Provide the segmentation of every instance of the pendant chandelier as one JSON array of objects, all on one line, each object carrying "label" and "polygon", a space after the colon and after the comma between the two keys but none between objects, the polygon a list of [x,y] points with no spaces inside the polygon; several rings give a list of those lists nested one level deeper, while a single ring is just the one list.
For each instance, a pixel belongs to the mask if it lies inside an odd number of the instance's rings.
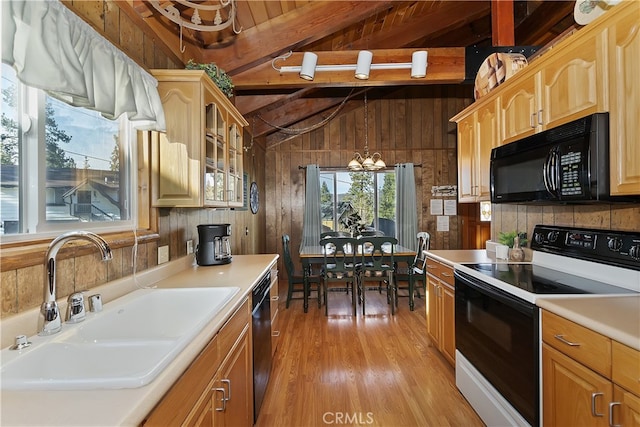
[{"label": "pendant chandelier", "polygon": [[367,99],[367,95],[365,91],[364,98],[364,110],[365,120],[364,124],[365,138],[365,143],[363,155],[356,151],[353,158],[349,163],[347,167],[349,171],[375,171],[386,168],[386,164],[382,159],[380,154],[376,152],[371,155],[369,154],[368,145],[368,120]]}]

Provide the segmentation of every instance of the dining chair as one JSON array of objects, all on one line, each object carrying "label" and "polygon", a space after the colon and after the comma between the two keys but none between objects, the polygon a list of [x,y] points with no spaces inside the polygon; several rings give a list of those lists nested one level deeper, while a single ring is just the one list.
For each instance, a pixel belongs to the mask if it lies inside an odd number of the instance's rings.
[{"label": "dining chair", "polygon": [[[406,267],[401,267],[397,268],[395,277],[397,290],[402,290],[406,289],[408,292],[409,306],[411,311],[414,311],[415,301],[415,295],[421,298],[419,290],[415,286],[417,280],[423,283],[421,287],[425,292],[426,288],[426,255],[430,245],[430,234],[426,232],[417,232],[417,243],[416,254],[412,263]],[[401,286],[400,282],[406,282],[408,286]],[[396,291],[396,298],[402,296]]]},{"label": "dining chair", "polygon": [[340,284],[341,286],[333,286],[342,290],[346,287],[347,293],[351,292],[353,316],[356,316],[356,290],[358,277],[356,273],[356,256],[355,254],[358,241],[352,238],[338,237],[329,237],[321,239],[319,243],[322,248],[324,264],[322,273],[323,279],[323,295],[325,307],[325,315],[328,315],[328,293],[330,284]]},{"label": "dining chair", "polygon": [[[318,308],[320,308],[321,304],[320,285],[321,287],[322,277],[309,271],[307,275],[307,280],[308,286],[305,293],[305,281],[304,272],[296,269],[291,256],[290,247],[290,236],[285,233],[282,237],[284,260],[285,267],[287,271],[288,281],[288,287],[286,303],[286,308],[289,308],[290,301],[294,299],[301,299],[308,298],[313,285],[317,294]],[[297,292],[303,292],[303,296],[294,298],[293,294]],[[307,311],[305,303],[305,312]]]},{"label": "dining chair", "polygon": [[398,242],[396,238],[388,236],[377,236],[371,237],[363,236],[358,239],[360,257],[360,261],[358,265],[359,281],[358,292],[359,301],[362,306],[362,313],[365,314],[367,283],[379,283],[375,289],[380,289],[385,283],[387,292],[387,299],[391,306],[391,313],[395,315],[395,308],[397,304],[397,299],[395,296],[396,290],[394,282],[394,254],[395,246]]}]

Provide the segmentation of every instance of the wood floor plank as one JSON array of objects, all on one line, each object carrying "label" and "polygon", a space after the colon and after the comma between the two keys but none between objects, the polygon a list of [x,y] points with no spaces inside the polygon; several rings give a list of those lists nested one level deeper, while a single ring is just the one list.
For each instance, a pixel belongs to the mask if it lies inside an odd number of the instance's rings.
[{"label": "wood floor plank", "polygon": [[[385,295],[374,291],[367,291],[367,316],[351,316],[351,297],[341,292],[329,293],[329,316],[324,316],[324,309],[310,302],[308,314],[303,312],[301,300],[292,301],[288,310],[281,302],[279,309],[281,336],[268,387],[256,427],[296,427],[336,425],[400,426],[483,426],[482,422],[455,386],[454,371],[427,339],[424,298],[415,298],[416,311],[409,311],[407,298],[400,298],[400,306],[395,316],[391,316]],[[281,282],[279,288],[286,291],[286,282]],[[279,301],[286,301],[283,294]]]}]

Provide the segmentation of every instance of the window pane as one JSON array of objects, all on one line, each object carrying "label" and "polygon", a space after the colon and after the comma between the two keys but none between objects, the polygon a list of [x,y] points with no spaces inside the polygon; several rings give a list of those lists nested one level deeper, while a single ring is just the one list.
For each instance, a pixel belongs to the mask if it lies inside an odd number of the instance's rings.
[{"label": "window pane", "polygon": [[348,172],[341,175],[347,175],[350,181],[350,185],[347,193],[342,200],[343,202],[341,212],[348,213],[352,223],[356,221],[360,228],[367,226],[372,226],[374,223],[374,174],[367,172]]},{"label": "window pane", "polygon": [[323,231],[347,231],[357,235],[361,230],[372,228],[382,231],[387,235],[395,237],[396,219],[395,204],[396,188],[395,171],[377,172],[325,172],[320,173],[321,193],[321,211],[323,226]]},{"label": "window pane", "polygon": [[119,122],[106,119],[96,112],[68,105],[53,98],[46,96],[46,124],[45,128],[47,173],[46,184],[46,221],[78,222],[109,221],[128,219],[124,203],[126,199],[121,188],[121,154]]},{"label": "window pane", "polygon": [[18,117],[19,94],[14,70],[6,64],[2,64],[1,85],[2,104],[0,119],[0,137],[1,141],[0,152],[0,173],[1,177],[0,194],[0,234],[13,234],[18,232],[19,228],[20,188],[19,169],[20,165],[19,158],[19,139],[20,135]]},{"label": "window pane", "polygon": [[396,187],[395,172],[385,172],[376,174],[377,180],[377,190],[378,197],[377,204],[378,210],[377,214],[378,220],[378,224],[376,228],[384,232],[388,236],[396,236],[395,228],[396,222]]},{"label": "window pane", "polygon": [[131,143],[135,141],[135,132],[125,116],[115,121],[106,119],[96,112],[72,106],[47,96],[43,91],[28,87],[19,82],[12,67],[2,64],[2,96],[0,134],[2,140],[0,150],[0,233],[16,235],[15,240],[21,239],[21,234],[60,232],[80,227],[88,229],[118,229],[135,226],[131,220],[132,198],[132,159]]},{"label": "window pane", "polygon": [[322,231],[335,231],[335,174],[320,174],[320,199],[321,213]]}]

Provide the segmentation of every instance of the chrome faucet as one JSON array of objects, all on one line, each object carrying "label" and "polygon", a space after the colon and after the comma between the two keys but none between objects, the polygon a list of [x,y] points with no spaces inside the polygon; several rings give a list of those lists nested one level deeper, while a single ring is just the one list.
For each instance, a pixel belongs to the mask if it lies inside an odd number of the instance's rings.
[{"label": "chrome faucet", "polygon": [[61,321],[59,309],[56,300],[56,271],[55,266],[57,253],[64,244],[72,240],[86,240],[97,246],[104,261],[111,260],[112,256],[111,250],[107,242],[101,237],[94,233],[86,231],[72,231],[63,234],[54,239],[49,246],[45,257],[46,271],[44,287],[43,302],[41,306],[38,328],[38,335],[44,336],[55,334],[61,330]]}]

